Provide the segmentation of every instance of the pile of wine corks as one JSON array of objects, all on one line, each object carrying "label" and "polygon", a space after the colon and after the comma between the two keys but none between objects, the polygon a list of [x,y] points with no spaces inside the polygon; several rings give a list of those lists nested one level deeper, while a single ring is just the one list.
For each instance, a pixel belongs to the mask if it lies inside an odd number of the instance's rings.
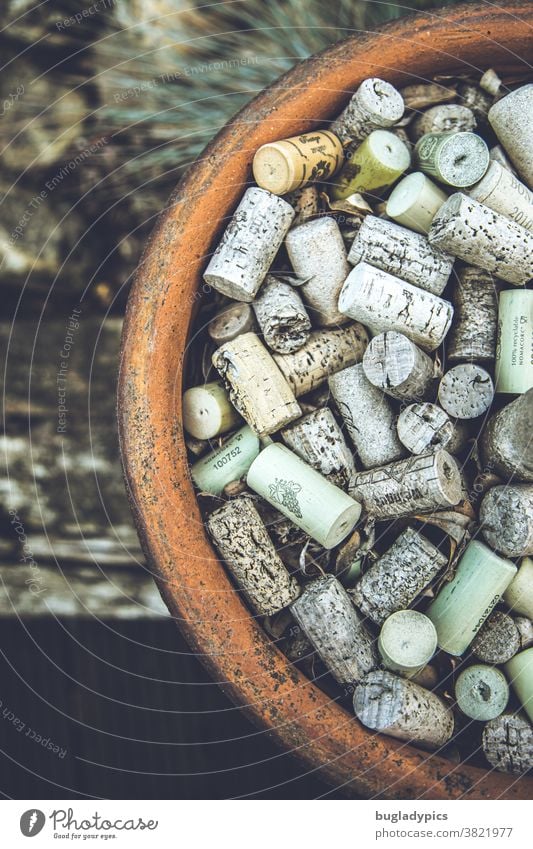
[{"label": "pile of wine corks", "polygon": [[263,145],[253,156],[253,178],[206,266],[202,297],[189,354],[189,386],[183,398],[183,425],[206,528],[238,591],[280,650],[368,728],[460,760],[518,774],[533,769],[533,230],[533,85],[518,79],[506,86],[492,69],[478,79],[442,79],[398,89],[382,79],[365,80],[330,126]]}]

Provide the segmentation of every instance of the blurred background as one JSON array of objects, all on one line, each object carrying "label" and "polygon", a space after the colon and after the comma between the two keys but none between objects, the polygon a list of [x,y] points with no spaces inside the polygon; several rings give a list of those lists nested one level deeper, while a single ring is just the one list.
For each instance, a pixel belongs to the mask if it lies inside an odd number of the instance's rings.
[{"label": "blurred background", "polygon": [[402,4],[364,0],[233,0],[204,5],[198,0],[3,0],[0,9],[1,74],[0,79],[0,279],[2,308],[0,322],[4,421],[0,485],[0,791],[5,798],[313,798],[334,793],[249,723],[191,654],[162,603],[140,549],[123,486],[115,422],[115,390],[122,319],[132,275],[154,221],[183,172],[191,166],[209,140],[242,105],[292,65],[339,39],[417,10],[447,5],[429,0]]}]

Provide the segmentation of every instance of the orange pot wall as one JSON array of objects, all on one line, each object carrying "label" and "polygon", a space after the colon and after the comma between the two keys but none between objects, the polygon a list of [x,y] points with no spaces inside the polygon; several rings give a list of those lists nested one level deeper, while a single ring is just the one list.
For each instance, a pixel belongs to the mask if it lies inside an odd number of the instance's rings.
[{"label": "orange pot wall", "polygon": [[240,599],[207,540],[188,471],[181,420],[181,384],[183,356],[193,315],[194,293],[202,288],[201,274],[223,228],[251,178],[251,159],[260,144],[316,128],[340,111],[357,85],[368,76],[380,76],[400,86],[443,72],[478,72],[493,66],[502,76],[527,72],[528,38],[533,18],[533,4],[512,2],[504,8],[468,4],[404,19],[371,34],[353,36],[296,67],[252,101],[217,136],[177,188],[149,240],[129,300],[123,339],[119,392],[119,418],[122,455],[135,518],[143,546],[168,607],[191,646],[230,697],[245,708],[249,716],[285,749],[290,749],[333,785],[344,787],[347,793],[394,798],[532,798],[533,781],[459,765],[368,731],[299,672],[271,642]]}]

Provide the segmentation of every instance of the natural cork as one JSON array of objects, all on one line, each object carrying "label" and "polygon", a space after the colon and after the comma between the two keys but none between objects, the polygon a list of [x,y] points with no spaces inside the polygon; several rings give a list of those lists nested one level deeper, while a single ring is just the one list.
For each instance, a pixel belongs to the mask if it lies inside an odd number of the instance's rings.
[{"label": "natural cork", "polygon": [[470,82],[466,81],[459,84],[458,89],[458,93],[461,104],[469,108],[473,113],[479,126],[486,126],[489,111],[492,104],[493,100],[481,86],[475,85]]},{"label": "natural cork", "polygon": [[528,188],[503,166],[496,161],[491,161],[488,170],[481,180],[466,192],[469,196],[531,232],[533,231],[533,194]]},{"label": "natural cork", "polygon": [[290,387],[272,358],[255,333],[247,333],[220,347],[213,355],[213,364],[221,375],[228,389],[231,402],[251,428],[261,437],[278,430],[301,415],[301,410]]},{"label": "natural cork", "polygon": [[533,84],[529,83],[515,90],[496,102],[491,108],[488,114],[488,119],[498,138],[517,170],[520,176],[529,187],[533,187],[533,140],[531,132],[531,115],[533,111]]},{"label": "natural cork", "polygon": [[516,177],[518,177],[516,170],[512,164],[506,153],[501,145],[495,145],[489,150],[490,160],[497,162],[508,171]]},{"label": "natural cork", "polygon": [[499,771],[516,775],[520,775],[533,768],[533,728],[531,724],[523,714],[504,714],[488,722],[483,729],[482,741],[483,751],[490,765]]},{"label": "natural cork", "polygon": [[480,366],[473,363],[462,363],[448,370],[441,379],[438,391],[438,399],[443,409],[454,418],[467,420],[476,418],[487,412],[494,398],[494,386],[490,374]]},{"label": "natural cork", "polygon": [[340,684],[353,684],[361,680],[365,674],[379,665],[378,657],[372,638],[365,628],[346,591],[334,576],[328,576],[314,581],[307,586],[300,597],[291,608],[292,614],[320,656],[326,667]]},{"label": "natural cork", "polygon": [[[520,635],[520,647],[522,651],[533,646],[533,620],[525,616],[517,616],[514,620]],[[530,558],[526,558],[527,561]]]},{"label": "natural cork", "polygon": [[447,355],[449,360],[489,361],[495,358],[498,321],[498,293],[501,283],[489,273],[478,268],[466,266],[459,270],[455,284],[452,299],[455,312],[451,329],[447,339]]},{"label": "natural cork", "polygon": [[209,323],[208,328],[208,332],[210,337],[215,344],[219,346],[236,338],[239,334],[250,332],[255,329],[255,319],[253,310],[249,303],[239,302],[241,303],[233,303],[223,309],[214,316]]},{"label": "natural cork", "polygon": [[391,614],[408,608],[446,565],[446,558],[427,538],[408,526],[400,535],[388,550],[362,577],[350,594],[355,605],[376,624],[382,625]]},{"label": "natural cork", "polygon": [[474,130],[476,126],[476,120],[471,108],[458,104],[443,104],[433,106],[417,117],[409,127],[409,135],[414,142],[418,141],[423,135],[430,133],[448,133]]},{"label": "natural cork", "polygon": [[533,275],[533,235],[524,228],[462,193],[454,193],[443,205],[434,218],[428,237],[431,244],[472,265],[478,266],[515,285],[524,285]]},{"label": "natural cork", "polygon": [[281,436],[285,444],[291,449],[302,459],[327,478],[331,482],[346,491],[355,473],[355,467],[353,457],[347,445],[341,429],[331,411],[327,408],[321,408],[304,416],[281,431]]},{"label": "natural cork", "polygon": [[531,442],[533,430],[533,388],[532,388],[491,417],[481,436],[481,444],[483,459],[485,463],[490,465],[498,474],[507,479],[512,478],[516,481],[533,482],[533,454],[531,450]]},{"label": "natural cork", "polygon": [[503,664],[516,654],[521,647],[520,633],[512,617],[507,613],[500,611],[494,611],[488,618],[476,636],[471,646],[472,653],[480,660],[489,664]]},{"label": "natural cork", "polygon": [[363,357],[363,369],[368,380],[379,389],[394,398],[401,400],[421,400],[434,395],[434,364],[430,357],[416,346],[412,341],[402,334],[394,331],[377,334],[370,342]]},{"label": "natural cork", "polygon": [[445,448],[450,454],[455,454],[464,446],[466,435],[461,427],[452,422],[446,412],[435,404],[429,403],[416,403],[408,406],[402,410],[398,418],[397,425],[398,436],[403,445],[412,453],[416,455]]},{"label": "natural cork", "polygon": [[374,130],[392,126],[403,116],[404,108],[404,102],[400,93],[389,83],[378,78],[370,78],[363,82],[352,97],[348,105],[332,124],[330,129],[344,142],[354,139],[362,141]]},{"label": "natural cork", "polygon": [[444,746],[452,737],[454,730],[454,719],[451,711],[438,696],[411,681],[399,677],[388,671],[375,671],[368,674],[356,688],[354,696],[354,710],[358,719],[367,727],[401,740],[413,742],[420,746],[431,750]]},{"label": "natural cork", "polygon": [[330,390],[338,410],[343,419],[362,466],[366,469],[382,466],[400,459],[406,454],[396,434],[395,421],[395,414],[389,401],[379,390],[369,382],[364,373],[362,364],[358,364],[344,369],[329,377],[328,381]]},{"label": "natural cork", "polygon": [[454,261],[452,257],[431,246],[424,236],[396,223],[369,215],[364,220],[352,244],[347,258],[354,266],[363,261],[399,277],[407,282],[436,295],[440,295],[445,287],[450,275]]},{"label": "natural cork", "polygon": [[499,94],[502,88],[502,81],[494,69],[491,68],[485,71],[479,81],[479,85],[482,90],[495,97]]},{"label": "natural cork", "polygon": [[450,303],[365,262],[361,262],[351,271],[342,288],[339,299],[339,309],[345,314],[371,328],[373,333],[394,330],[405,335],[424,350],[429,351],[435,350],[441,343],[449,329],[452,320],[453,308]]},{"label": "natural cork", "polygon": [[319,199],[318,188],[313,185],[309,185],[289,193],[284,198],[294,209],[296,214],[292,226],[295,227],[305,222],[317,214],[319,210]]},{"label": "natural cork", "polygon": [[257,614],[262,615],[271,615],[292,603],[299,596],[299,587],[295,579],[291,577],[276,551],[266,529],[250,497],[240,496],[227,503],[208,517],[207,527],[216,547],[235,579]]},{"label": "natural cork", "polygon": [[368,342],[368,333],[362,325],[356,322],[346,327],[335,330],[314,331],[310,335],[308,342],[293,354],[281,355],[274,354],[273,358],[297,398],[323,385],[330,375],[343,368],[361,361]]},{"label": "natural cork", "polygon": [[333,327],[347,322],[347,318],[339,312],[337,304],[339,293],[350,270],[341,231],[335,219],[328,215],[309,221],[290,230],[285,241],[288,255],[295,273],[304,281],[299,290],[309,310],[314,326]]},{"label": "natural cork", "polygon": [[452,88],[448,88],[436,83],[417,83],[401,88],[400,92],[404,100],[405,108],[414,111],[422,110],[436,105],[454,100],[456,96],[456,91]]},{"label": "natural cork", "polygon": [[462,500],[463,492],[461,473],[456,461],[446,450],[440,450],[433,453],[410,457],[380,468],[356,473],[350,493],[362,502],[367,512],[379,520],[420,513],[429,512],[454,506]]},{"label": "natural cork", "polygon": [[523,484],[508,484],[504,486],[497,486],[490,489],[484,497],[480,509],[480,525],[483,536],[492,548],[508,557],[520,557],[533,554],[533,485]]},{"label": "natural cork", "polygon": [[265,342],[270,349],[278,353],[291,353],[299,349],[307,342],[311,328],[311,322],[298,290],[288,283],[278,279],[268,274],[266,279],[253,303],[253,308]]},{"label": "natural cork", "polygon": [[260,188],[251,187],[246,191],[235,213],[211,259],[204,274],[204,279],[207,284],[228,297],[241,301],[250,302],[254,299],[295,216],[295,211],[285,200]]}]

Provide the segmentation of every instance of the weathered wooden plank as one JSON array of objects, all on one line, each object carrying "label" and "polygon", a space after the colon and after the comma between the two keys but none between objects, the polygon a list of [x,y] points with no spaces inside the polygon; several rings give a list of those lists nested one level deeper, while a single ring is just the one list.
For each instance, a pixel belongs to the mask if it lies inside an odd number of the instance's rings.
[{"label": "weathered wooden plank", "polygon": [[54,564],[34,563],[19,563],[0,564],[0,617],[30,617],[49,616],[104,619],[161,619],[169,616],[152,576],[148,570],[129,568],[102,569],[94,565],[81,565],[62,568]]},{"label": "weathered wooden plank", "polygon": [[122,320],[117,318],[103,320],[85,314],[86,306],[74,302],[65,306],[63,316],[41,321],[21,320],[12,325],[0,322],[0,353],[5,363],[4,391],[6,416],[5,433],[0,439],[0,449],[3,462],[0,468],[0,520],[6,530],[5,539],[15,556],[28,541],[37,549],[32,556],[49,558],[56,543],[59,555],[69,561],[106,564],[135,563],[143,558],[133,525],[123,483],[115,421],[115,385]]}]

